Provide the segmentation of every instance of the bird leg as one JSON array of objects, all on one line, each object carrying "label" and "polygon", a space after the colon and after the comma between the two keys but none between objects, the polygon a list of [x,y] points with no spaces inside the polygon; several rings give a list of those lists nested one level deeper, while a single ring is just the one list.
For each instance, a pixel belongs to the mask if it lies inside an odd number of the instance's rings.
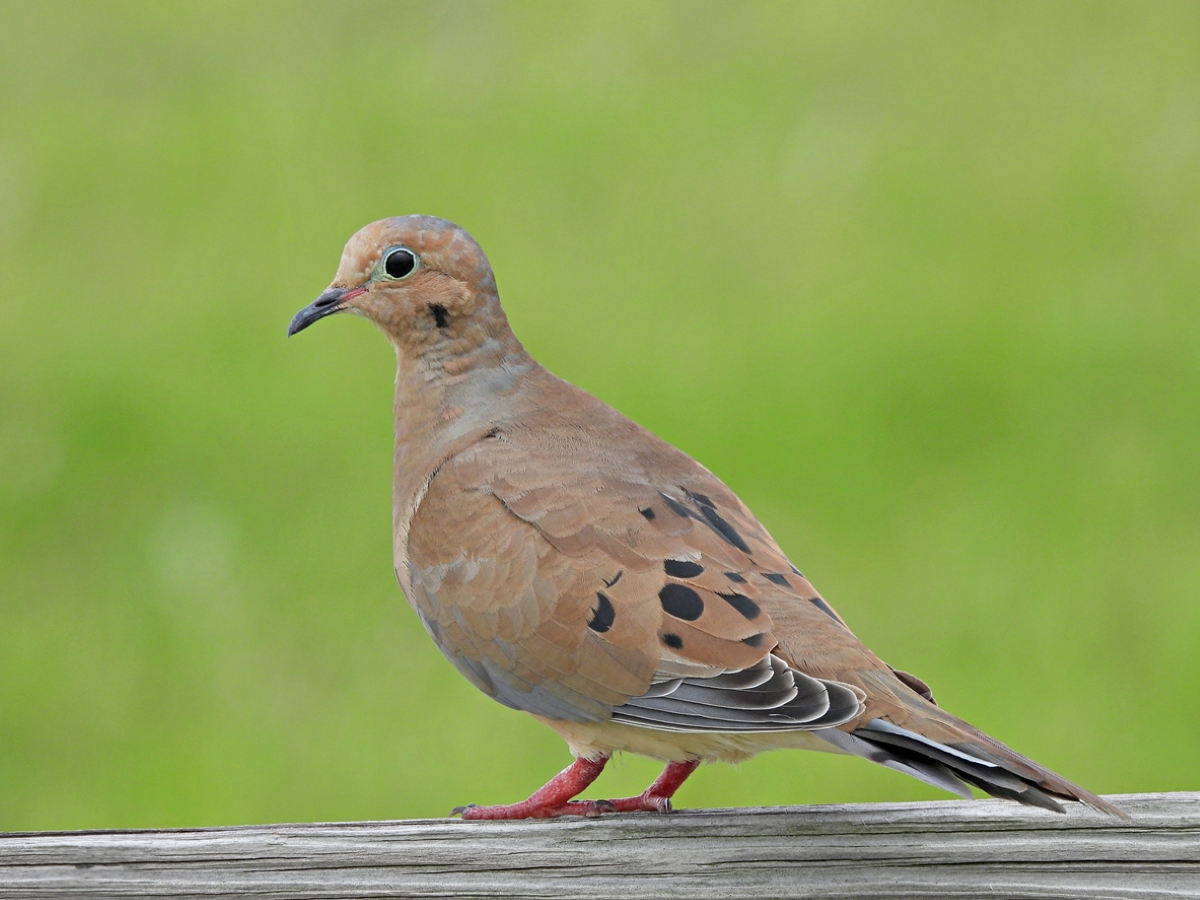
[{"label": "bird leg", "polygon": [[526,800],[510,805],[483,806],[471,805],[455,808],[451,814],[460,814],[464,820],[486,820],[540,818],[551,818],[568,815],[595,816],[608,809],[602,808],[607,801],[572,801],[573,798],[590,786],[601,773],[611,756],[605,754],[594,761],[581,756],[554,777]]},{"label": "bird leg", "polygon": [[489,820],[539,818],[553,818],[566,815],[593,817],[612,812],[632,812],[637,811],[670,812],[672,796],[699,765],[699,759],[670,763],[650,786],[638,796],[613,800],[594,800],[576,801],[572,799],[591,785],[603,770],[610,757],[606,755],[594,760],[578,758],[525,801],[509,805],[485,806],[470,805],[453,809],[452,814],[460,814],[464,820]]},{"label": "bird leg", "polygon": [[603,811],[630,812],[636,811],[669,812],[673,809],[671,801],[674,794],[684,782],[700,765],[700,759],[669,763],[655,781],[640,795],[633,797],[604,801],[610,808]]}]

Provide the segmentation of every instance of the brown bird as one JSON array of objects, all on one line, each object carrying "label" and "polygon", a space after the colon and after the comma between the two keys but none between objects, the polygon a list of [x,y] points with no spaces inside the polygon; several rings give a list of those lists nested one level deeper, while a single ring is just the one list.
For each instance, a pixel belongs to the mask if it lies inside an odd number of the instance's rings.
[{"label": "brown bird", "polygon": [[[939,708],[922,680],[892,668],[863,645],[732,491],[700,464],[584,391],[554,376],[535,361],[514,336],[500,304],[492,269],[481,248],[463,229],[435,217],[407,216],[372,222],[348,240],[332,285],[291,320],[289,336],[336,312],[352,312],[371,320],[393,344],[397,358],[393,508],[395,573],[406,596],[440,650],[471,683],[504,705],[530,713],[564,737],[576,761],[526,800],[512,805],[459,807],[464,819],[538,818],[633,810],[668,811],[672,795],[702,761],[737,761],[774,748],[803,748],[858,755],[967,798],[971,785],[989,794],[1061,812],[1060,800],[1078,801],[1114,816],[1123,812]],[[639,753],[668,763],[659,778],[640,796],[610,801],[575,801],[617,750]]]}]

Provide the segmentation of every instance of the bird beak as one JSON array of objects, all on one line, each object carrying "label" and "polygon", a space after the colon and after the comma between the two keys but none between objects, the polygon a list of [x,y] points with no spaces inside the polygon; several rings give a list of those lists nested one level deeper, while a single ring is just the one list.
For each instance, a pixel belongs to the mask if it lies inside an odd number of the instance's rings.
[{"label": "bird beak", "polygon": [[366,292],[367,286],[361,286],[353,289],[332,287],[323,292],[316,300],[299,311],[293,318],[288,328],[289,337],[301,331],[318,320],[322,318],[345,309],[345,301]]}]

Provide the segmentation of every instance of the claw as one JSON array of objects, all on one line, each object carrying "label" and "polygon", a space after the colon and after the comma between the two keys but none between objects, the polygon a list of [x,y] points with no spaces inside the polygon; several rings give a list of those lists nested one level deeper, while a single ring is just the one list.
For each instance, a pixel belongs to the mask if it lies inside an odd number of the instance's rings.
[{"label": "claw", "polygon": [[[618,812],[617,808],[610,800],[595,800],[591,801],[580,801],[578,813],[586,817],[592,818],[598,817],[604,814]],[[566,806],[570,807],[575,804],[569,804]]]}]

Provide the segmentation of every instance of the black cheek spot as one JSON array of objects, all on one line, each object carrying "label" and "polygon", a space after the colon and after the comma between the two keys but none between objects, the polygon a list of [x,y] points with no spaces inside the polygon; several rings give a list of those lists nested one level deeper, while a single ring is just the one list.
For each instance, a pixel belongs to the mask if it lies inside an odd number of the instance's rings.
[{"label": "black cheek spot", "polygon": [[678,501],[668,495],[660,492],[660,495],[671,510],[681,517],[688,518],[692,516],[689,510]]},{"label": "black cheek spot", "polygon": [[785,575],[774,573],[764,573],[765,578],[775,584],[784,587],[789,587],[791,586]]},{"label": "black cheek spot", "polygon": [[429,310],[435,319],[436,327],[440,329],[446,328],[448,323],[448,314],[446,308],[440,304],[429,304]]},{"label": "black cheek spot", "polygon": [[597,592],[598,602],[587,627],[598,633],[607,632],[611,627],[615,618],[615,610],[610,600],[603,593]]},{"label": "black cheek spot", "polygon": [[742,640],[742,643],[753,648],[758,648],[762,644],[764,633],[758,633]]},{"label": "black cheek spot", "polygon": [[660,636],[663,644],[673,649],[680,649],[683,645],[682,639],[677,635],[673,633],[666,633]]},{"label": "black cheek spot", "polygon": [[671,560],[664,561],[664,571],[669,576],[679,578],[692,578],[698,576],[703,573],[704,569],[702,565],[691,561]]},{"label": "black cheek spot", "polygon": [[704,613],[704,602],[697,592],[686,586],[672,583],[664,586],[659,592],[660,602],[665,612],[679,619],[687,621],[695,621]]},{"label": "black cheek spot", "polygon": [[721,597],[743,616],[748,620],[752,620],[758,617],[761,613],[760,607],[751,599],[743,595],[737,594],[720,594]]},{"label": "black cheek spot", "polygon": [[651,507],[647,507],[639,509],[640,514],[647,520],[654,520],[656,516],[654,509]]},{"label": "black cheek spot", "polygon": [[732,582],[737,583],[746,583],[746,579],[738,573],[734,572],[724,572],[725,576]]}]

